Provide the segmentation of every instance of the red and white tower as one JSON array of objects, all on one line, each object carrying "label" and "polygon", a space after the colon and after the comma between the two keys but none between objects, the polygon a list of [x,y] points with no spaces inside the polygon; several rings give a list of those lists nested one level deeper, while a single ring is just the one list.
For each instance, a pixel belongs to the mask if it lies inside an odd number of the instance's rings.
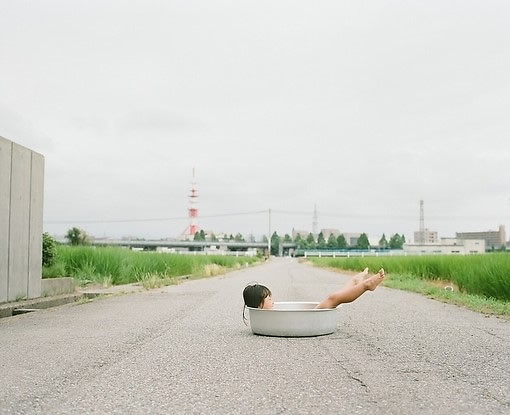
[{"label": "red and white tower", "polygon": [[195,170],[193,167],[192,174],[191,191],[189,197],[189,209],[188,207],[189,224],[183,233],[183,235],[187,238],[193,239],[194,235],[199,229],[197,224],[198,214],[198,210],[197,206],[198,200],[198,192],[196,188],[195,174]]}]

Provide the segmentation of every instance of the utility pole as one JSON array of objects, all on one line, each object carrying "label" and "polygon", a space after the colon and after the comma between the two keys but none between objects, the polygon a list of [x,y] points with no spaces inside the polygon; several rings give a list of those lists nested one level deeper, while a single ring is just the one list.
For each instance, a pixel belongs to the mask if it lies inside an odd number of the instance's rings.
[{"label": "utility pole", "polygon": [[271,210],[269,207],[268,214],[268,255],[270,258],[271,254]]},{"label": "utility pole", "polygon": [[424,216],[424,201],[422,200],[420,200],[420,222],[419,226],[420,238],[420,243],[425,243],[425,235]]}]

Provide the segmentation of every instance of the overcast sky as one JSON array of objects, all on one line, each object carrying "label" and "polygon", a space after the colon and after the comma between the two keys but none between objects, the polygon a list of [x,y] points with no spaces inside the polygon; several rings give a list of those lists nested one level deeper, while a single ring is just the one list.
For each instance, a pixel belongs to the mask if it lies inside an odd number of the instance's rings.
[{"label": "overcast sky", "polygon": [[[46,156],[44,230],[60,235],[73,225],[99,236],[134,235],[155,238],[179,235],[186,228],[187,220],[88,224],[79,222],[186,217],[192,168],[196,168],[201,216],[273,209],[297,214],[274,213],[272,225],[281,235],[295,228],[311,230],[314,204],[319,211],[319,228],[332,227],[347,232],[367,232],[372,236],[398,232],[410,237],[419,225],[419,199],[425,199],[425,226],[446,237],[460,231],[496,229],[499,224],[510,224],[510,4],[507,0],[368,1],[237,0],[127,1],[44,1],[0,0],[0,135]],[[268,214],[199,218],[199,225],[207,230],[261,234],[268,231]]]}]

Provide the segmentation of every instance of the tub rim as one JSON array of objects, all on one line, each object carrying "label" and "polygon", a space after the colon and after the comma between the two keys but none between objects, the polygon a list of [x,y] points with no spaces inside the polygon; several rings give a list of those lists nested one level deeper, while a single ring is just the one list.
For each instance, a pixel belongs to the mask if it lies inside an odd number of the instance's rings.
[{"label": "tub rim", "polygon": [[[337,310],[341,305],[336,306],[338,307],[332,308],[318,309],[314,308],[308,309],[299,308],[291,309],[274,309],[276,308],[269,309],[255,308],[246,306],[248,310],[252,310],[266,312],[323,312]],[[273,304],[314,304],[318,306],[319,302],[304,302],[286,301],[281,302],[276,302]]]}]

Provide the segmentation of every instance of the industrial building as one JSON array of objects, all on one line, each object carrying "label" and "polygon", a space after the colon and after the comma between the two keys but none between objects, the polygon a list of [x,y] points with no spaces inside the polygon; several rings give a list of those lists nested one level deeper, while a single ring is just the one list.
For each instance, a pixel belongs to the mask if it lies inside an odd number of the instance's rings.
[{"label": "industrial building", "polygon": [[419,227],[419,231],[414,231],[414,240],[415,244],[438,244],[438,234],[436,231],[432,231],[425,227],[424,212],[424,201],[420,199],[420,210]]},{"label": "industrial building", "polygon": [[487,250],[494,249],[500,249],[506,246],[506,234],[504,225],[500,225],[498,231],[472,232],[456,232],[456,238],[461,239],[484,239],[486,247]]},{"label": "industrial building", "polygon": [[469,239],[447,238],[441,238],[440,242],[432,243],[406,243],[403,247],[404,252],[411,254],[459,254],[463,255],[470,254],[484,254],[486,249],[485,240],[481,239]]},{"label": "industrial building", "polygon": [[436,231],[430,231],[429,229],[425,229],[422,231],[415,231],[414,234],[414,242],[417,243],[426,244],[431,243],[429,244],[439,243],[438,234]]}]

